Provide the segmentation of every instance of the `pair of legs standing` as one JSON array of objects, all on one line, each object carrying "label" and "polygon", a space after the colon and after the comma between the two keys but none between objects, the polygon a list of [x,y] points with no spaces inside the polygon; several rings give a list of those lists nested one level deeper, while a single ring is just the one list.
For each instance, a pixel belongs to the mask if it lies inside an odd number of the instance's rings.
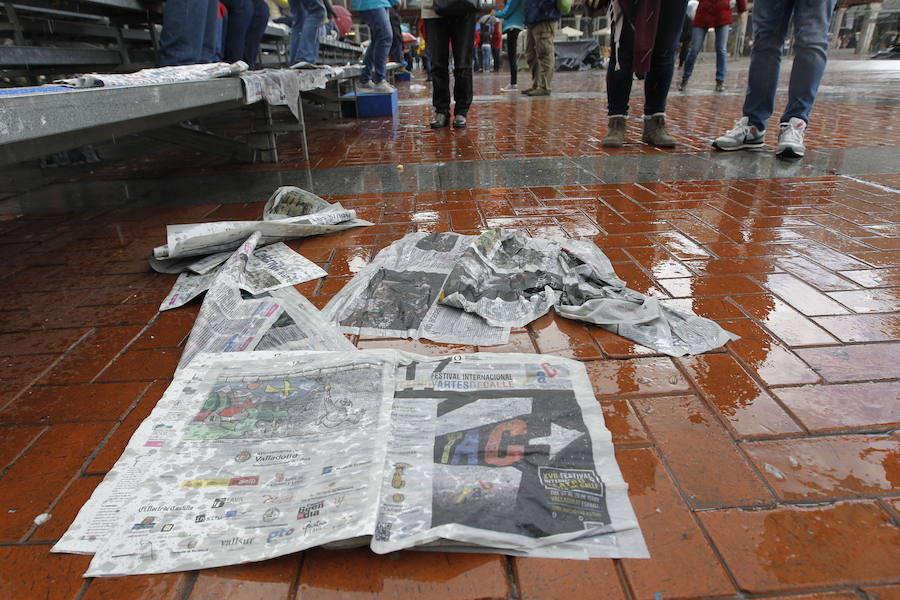
[{"label": "pair of legs standing", "polygon": [[386,63],[393,39],[392,27],[390,22],[389,9],[385,8],[377,8],[370,10],[362,11],[358,13],[369,28],[371,39],[370,43],[363,57],[363,67],[360,77],[360,83],[365,87],[371,87],[378,88],[378,91],[389,93],[394,89],[385,82],[386,68]]},{"label": "pair of legs standing", "polygon": [[319,29],[324,19],[326,12],[322,0],[290,0],[289,3],[293,20],[290,39],[289,61],[291,65],[301,62],[312,64],[317,62],[319,42]]},{"label": "pair of legs standing", "polygon": [[[728,24],[714,28],[715,34],[716,69],[715,80],[717,84],[716,91],[721,91],[727,71],[727,44],[730,27]],[[684,90],[688,81],[692,74],[697,57],[701,50],[705,41],[708,29],[700,27],[692,27],[692,33],[691,46],[685,61],[680,89]]]},{"label": "pair of legs standing", "polygon": [[773,113],[783,47],[791,22],[794,30],[794,59],[788,91],[788,103],[780,119],[780,136],[775,155],[785,158],[799,158],[805,153],[804,140],[805,132],[827,61],[828,35],[836,0],[756,0],[753,7],[752,20],[754,40],[742,117],[729,132],[715,140],[714,147],[721,150],[733,150],[762,147],[767,123]]},{"label": "pair of legs standing", "polygon": [[160,38],[159,61],[160,66],[172,66],[212,62],[215,56],[216,26],[218,7],[218,0],[169,0],[165,3],[163,15],[163,27]]},{"label": "pair of legs standing", "polygon": [[[644,107],[644,128],[643,141],[657,146],[672,147],[676,142],[665,130],[664,113],[674,71],[678,44],[686,8],[686,0],[667,0],[661,3],[649,70],[644,79],[645,102]],[[624,142],[625,126],[634,74],[632,70],[635,38],[635,29],[627,22],[622,25],[619,37],[612,44],[610,61],[607,72],[606,84],[608,101],[609,131],[602,143],[608,147],[621,147]]]},{"label": "pair of legs standing", "polygon": [[431,74],[433,81],[433,102],[435,117],[431,123],[432,128],[446,127],[449,123],[450,105],[450,77],[449,70],[450,48],[452,44],[454,66],[453,71],[454,82],[453,97],[455,102],[453,126],[458,127],[465,127],[467,123],[467,113],[473,99],[473,81],[472,71],[476,14],[471,13],[462,16],[429,18],[425,19],[426,42],[428,46],[431,63]]},{"label": "pair of legs standing", "polygon": [[517,64],[518,50],[518,37],[521,30],[513,27],[506,32],[506,46],[508,57],[510,72],[510,84],[502,89],[501,87],[501,92],[517,91],[517,78],[518,68]]},{"label": "pair of legs standing", "polygon": [[549,95],[551,91],[552,81],[555,70],[555,52],[553,43],[557,26],[557,21],[545,21],[531,25],[527,28],[526,49],[526,59],[532,75],[532,88],[522,93],[533,96],[542,96]]},{"label": "pair of legs standing", "polygon": [[224,46],[224,60],[229,63],[242,60],[252,67],[256,65],[261,40],[265,32],[269,17],[269,8],[264,0],[221,0],[228,12]]}]

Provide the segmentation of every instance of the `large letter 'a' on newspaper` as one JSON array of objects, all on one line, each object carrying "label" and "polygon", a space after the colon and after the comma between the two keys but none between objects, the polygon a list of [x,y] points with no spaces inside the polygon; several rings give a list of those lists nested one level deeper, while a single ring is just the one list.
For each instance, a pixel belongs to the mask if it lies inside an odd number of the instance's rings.
[{"label": "large letter 'a' on newspaper", "polygon": [[79,517],[53,551],[95,551],[87,576],[102,576],[179,571],[255,561],[368,535],[376,553],[408,548],[498,552],[515,555],[568,558],[648,556],[609,437],[582,363],[544,355],[480,354],[426,357],[386,350],[344,352],[257,352],[200,355],[177,373],[174,381],[96,493],[126,477],[134,481],[115,511],[106,513],[107,521]]}]

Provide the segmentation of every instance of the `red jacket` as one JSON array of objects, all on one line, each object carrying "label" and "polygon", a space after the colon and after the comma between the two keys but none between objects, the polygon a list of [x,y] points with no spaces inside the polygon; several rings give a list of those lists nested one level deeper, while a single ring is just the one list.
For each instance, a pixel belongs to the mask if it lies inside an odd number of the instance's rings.
[{"label": "red jacket", "polygon": [[502,35],[500,22],[499,21],[495,23],[494,28],[492,35],[491,45],[493,50],[498,50],[502,48]]},{"label": "red jacket", "polygon": [[[693,27],[711,28],[731,24],[732,22],[732,11],[730,7],[730,0],[699,0],[696,13],[693,22]],[[736,4],[738,13],[742,13],[747,11],[747,0],[737,0]]]}]

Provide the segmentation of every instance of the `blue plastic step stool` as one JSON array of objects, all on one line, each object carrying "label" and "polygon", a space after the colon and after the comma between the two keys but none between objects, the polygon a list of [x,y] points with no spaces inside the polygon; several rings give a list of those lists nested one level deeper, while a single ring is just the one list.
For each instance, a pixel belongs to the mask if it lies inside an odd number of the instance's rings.
[{"label": "blue plastic step stool", "polygon": [[352,118],[383,117],[397,115],[398,107],[398,99],[397,90],[389,94],[380,94],[367,91],[359,91],[356,97],[351,93],[341,96],[341,105],[343,118]]},{"label": "blue plastic step stool", "polygon": [[395,81],[412,81],[412,73],[408,71],[404,72],[395,72],[394,77]]}]

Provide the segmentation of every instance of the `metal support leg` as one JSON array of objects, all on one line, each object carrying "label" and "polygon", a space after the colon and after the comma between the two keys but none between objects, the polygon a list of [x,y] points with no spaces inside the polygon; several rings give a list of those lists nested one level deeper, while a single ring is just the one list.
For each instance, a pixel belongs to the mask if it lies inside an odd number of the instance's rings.
[{"label": "metal support leg", "polygon": [[4,6],[8,19],[13,28],[13,35],[15,44],[19,46],[25,46],[25,41],[22,30],[22,27],[18,19],[14,5],[10,2],[5,2]]},{"label": "metal support leg", "polygon": [[303,107],[302,95],[298,93],[297,102],[297,111],[301,134],[301,141],[304,160],[309,161],[309,157],[306,125]]}]

